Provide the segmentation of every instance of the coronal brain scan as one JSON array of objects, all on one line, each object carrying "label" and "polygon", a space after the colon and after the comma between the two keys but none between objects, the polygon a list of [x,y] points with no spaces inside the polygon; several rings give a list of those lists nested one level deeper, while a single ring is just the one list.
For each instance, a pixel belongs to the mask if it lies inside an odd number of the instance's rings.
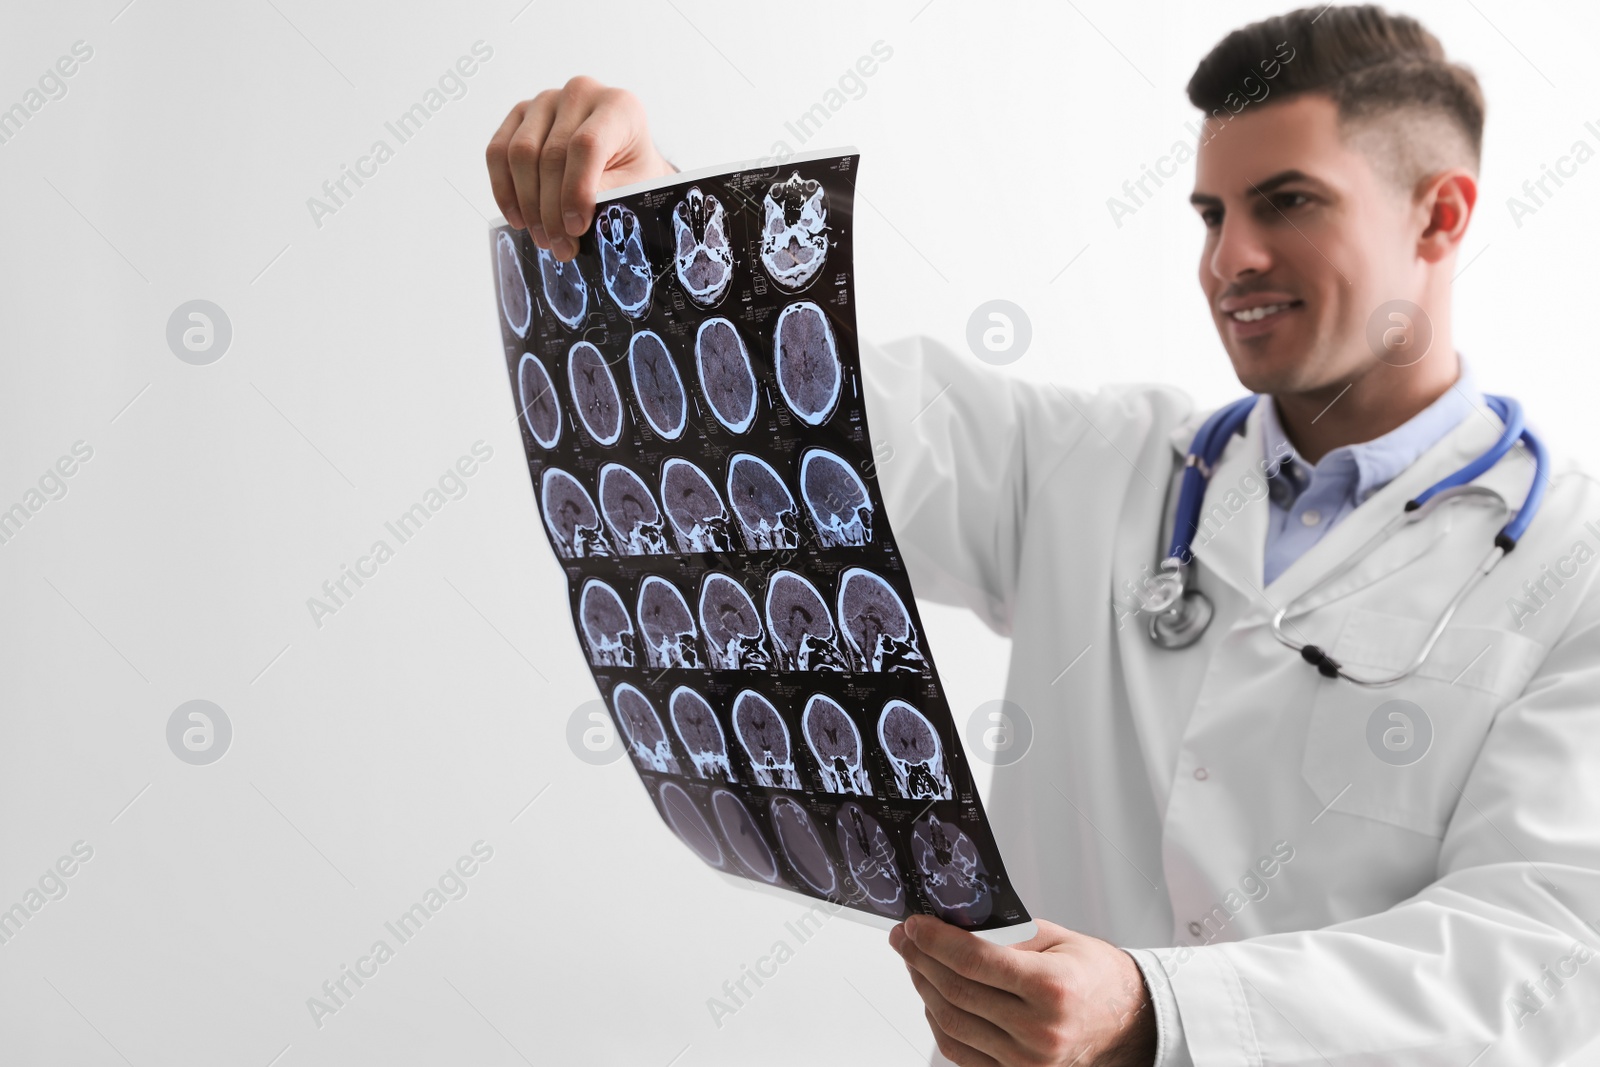
[{"label": "coronal brain scan", "polygon": [[685,790],[674,781],[668,780],[661,786],[660,795],[665,818],[671,829],[708,864],[719,869],[725,867],[726,862],[722,849],[704,816]]},{"label": "coronal brain scan", "polygon": [[687,394],[675,363],[661,338],[654,331],[642,330],[632,336],[629,347],[629,368],[633,389],[641,410],[652,429],[663,438],[674,441],[682,435],[687,421]]},{"label": "coronal brain scan", "polygon": [[633,624],[619,595],[610,585],[598,579],[591,578],[586,581],[580,593],[579,610],[581,629],[592,665],[630,667],[636,663],[636,636]]},{"label": "coronal brain scan", "polygon": [[667,514],[680,552],[695,553],[729,551],[733,549],[732,521],[713,483],[700,468],[688,460],[674,457],[663,463],[661,482],[662,505]]},{"label": "coronal brain scan", "polygon": [[614,445],[621,437],[623,426],[623,408],[619,391],[610,367],[598,349],[588,341],[579,341],[571,347],[568,359],[568,375],[573,403],[585,428],[599,445]]},{"label": "coronal brain scan", "polygon": [[756,783],[769,788],[800,789],[801,785],[796,769],[788,729],[770,701],[759,693],[746,689],[734,698],[732,715],[735,733],[749,758]]},{"label": "coronal brain scan", "polygon": [[695,347],[697,367],[704,395],[716,419],[732,433],[743,433],[749,430],[756,417],[758,392],[757,381],[744,340],[730,321],[724,318],[711,318],[702,323],[697,331]]},{"label": "coronal brain scan", "polygon": [[685,292],[693,302],[703,308],[711,308],[719,304],[730,288],[734,273],[733,251],[729,236],[726,210],[716,196],[702,193],[695,185],[673,209],[674,259],[677,277]]},{"label": "coronal brain scan", "polygon": [[936,913],[948,922],[964,926],[977,925],[988,918],[992,910],[991,878],[974,842],[959,826],[930,812],[913,825],[911,849],[923,889]]},{"label": "coronal brain scan", "polygon": [[718,778],[730,782],[736,781],[731,765],[722,728],[709,702],[697,691],[687,686],[680,686],[669,696],[669,713],[680,742],[687,751],[696,773],[702,778]]},{"label": "coronal brain scan", "polygon": [[653,272],[645,250],[638,217],[625,206],[613,203],[600,209],[595,222],[595,230],[601,263],[603,284],[607,292],[623,314],[632,319],[642,318],[649,310],[653,288]]},{"label": "coronal brain scan", "polygon": [[775,372],[781,395],[792,412],[809,426],[817,426],[827,421],[839,404],[844,377],[832,328],[825,314],[816,303],[801,301],[785,307],[779,316],[774,334]]},{"label": "coronal brain scan", "polygon": [[838,620],[859,669],[876,672],[921,672],[928,669],[909,612],[894,589],[879,576],[862,568],[850,568],[841,575],[838,594]]},{"label": "coronal brain scan", "polygon": [[696,627],[684,597],[671,582],[652,574],[640,583],[638,598],[637,615],[644,642],[649,665],[658,668],[680,667],[693,668],[702,666],[697,647]]},{"label": "coronal brain scan", "polygon": [[758,610],[749,594],[738,580],[725,573],[711,571],[703,579],[699,603],[700,620],[712,668],[728,670],[768,670],[773,664]]},{"label": "coronal brain scan", "polygon": [[741,453],[733,456],[729,463],[727,482],[728,502],[732,506],[746,549],[752,551],[799,547],[800,540],[799,524],[795,502],[788,488],[771,465],[757,456]]},{"label": "coronal brain scan", "polygon": [[791,865],[811,888],[822,894],[833,893],[837,887],[837,878],[833,864],[810,816],[802,806],[791,798],[779,796],[770,801],[769,810],[781,846]]},{"label": "coronal brain scan", "polygon": [[562,558],[606,557],[616,555],[601,529],[601,518],[587,490],[570,473],[555,467],[547,467],[542,475],[540,493],[541,509],[555,549]]},{"label": "coronal brain scan", "polygon": [[777,570],[769,580],[765,606],[769,632],[773,638],[780,669],[795,671],[846,671],[850,669],[837,640],[837,634],[825,600],[808,579],[792,570]]},{"label": "coronal brain scan", "polygon": [[588,286],[581,272],[577,258],[559,262],[547,249],[537,249],[538,259],[545,303],[560,323],[569,329],[574,329],[585,319],[588,309]]},{"label": "coronal brain scan", "polygon": [[857,802],[845,802],[837,812],[836,837],[850,876],[863,891],[871,907],[885,915],[897,918],[906,913],[906,896],[897,858],[891,840],[879,822]]},{"label": "coronal brain scan", "polygon": [[731,792],[725,789],[717,789],[712,792],[712,807],[725,839],[729,842],[736,862],[752,875],[770,884],[777,882],[779,870],[776,860],[745,804]]},{"label": "coronal brain scan", "polygon": [[768,275],[784,290],[796,292],[806,288],[817,276],[827,256],[828,237],[826,192],[821,182],[802,178],[794,171],[787,181],[771,183],[764,198],[760,259]]},{"label": "coronal brain scan", "polygon": [[802,718],[802,731],[813,756],[817,761],[824,788],[833,793],[871,796],[872,789],[867,770],[863,764],[863,747],[860,732],[843,708],[828,695],[817,693],[808,700]]},{"label": "coronal brain scan", "polygon": [[612,699],[618,727],[622,734],[630,754],[640,768],[675,774],[679,773],[679,766],[656,709],[642,692],[630,683],[623,682],[613,692]]},{"label": "coronal brain scan", "polygon": [[623,555],[663,554],[667,552],[662,516],[648,488],[640,477],[630,469],[617,463],[602,465],[599,474],[600,505],[606,523]]},{"label": "coronal brain scan", "polygon": [[535,440],[544,449],[553,449],[559,441],[561,429],[560,407],[553,380],[543,363],[531,353],[525,353],[518,362],[517,383],[519,406],[523,419]]},{"label": "coronal brain scan", "polygon": [[518,338],[525,337],[531,322],[533,305],[522,267],[521,256],[510,233],[503,232],[498,235],[496,242],[496,262],[501,308],[507,325]]},{"label": "coronal brain scan", "polygon": [[944,763],[943,747],[933,726],[923,714],[903,700],[893,699],[886,704],[879,718],[877,729],[878,739],[891,767],[899,795],[908,799],[950,799],[953,794],[951,782]]},{"label": "coronal brain scan", "polygon": [[872,540],[874,510],[864,482],[852,466],[833,452],[820,448],[813,448],[802,454],[799,479],[802,493],[823,547],[864,546]]}]

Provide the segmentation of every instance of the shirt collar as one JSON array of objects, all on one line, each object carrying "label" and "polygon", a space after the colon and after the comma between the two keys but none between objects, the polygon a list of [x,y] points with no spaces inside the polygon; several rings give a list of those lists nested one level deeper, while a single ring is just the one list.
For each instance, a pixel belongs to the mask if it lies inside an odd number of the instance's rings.
[{"label": "shirt collar", "polygon": [[[1398,427],[1372,440],[1334,448],[1313,466],[1306,463],[1294,449],[1282,427],[1271,395],[1263,393],[1259,400],[1265,455],[1275,461],[1265,470],[1277,503],[1291,502],[1308,483],[1313,474],[1346,478],[1351,482],[1350,497],[1357,506],[1411,465],[1483,402],[1467,360],[1457,352],[1460,370],[1458,380],[1429,406]],[[1280,472],[1289,474],[1289,479],[1276,477]]]}]

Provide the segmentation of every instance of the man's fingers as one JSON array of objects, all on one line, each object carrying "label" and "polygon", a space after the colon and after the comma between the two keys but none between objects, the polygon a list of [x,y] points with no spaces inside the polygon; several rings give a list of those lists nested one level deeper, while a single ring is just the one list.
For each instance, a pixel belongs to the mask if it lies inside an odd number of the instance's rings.
[{"label": "man's fingers", "polygon": [[907,941],[901,951],[907,965],[930,982],[948,1002],[959,1008],[989,1020],[1015,1036],[1026,1019],[1027,1006],[1021,998],[1011,993],[962,976]]},{"label": "man's fingers", "polygon": [[576,251],[576,241],[569,236],[562,208],[562,192],[575,132],[588,120],[598,103],[596,92],[599,84],[591,79],[580,76],[570,80],[560,92],[560,104],[540,152],[539,169],[538,215],[550,242],[551,251],[560,259],[570,258]]},{"label": "man's fingers", "polygon": [[593,214],[601,176],[607,163],[616,152],[621,125],[610,108],[602,103],[574,130],[567,141],[566,166],[561,182],[559,200],[564,232],[575,239],[588,229]]},{"label": "man's fingers", "polygon": [[1001,1064],[998,1056],[1007,1054],[1014,1049],[1009,1036],[991,1023],[949,1004],[927,980],[913,971],[911,975],[914,984],[925,1003],[925,1015],[942,1054],[962,1067]]},{"label": "man's fingers", "polygon": [[1019,995],[1024,994],[1033,956],[1010,947],[996,945],[970,932],[945,923],[931,916],[917,914],[905,921],[906,932],[918,949],[962,976],[992,987]]},{"label": "man's fingers", "polygon": [[528,102],[522,102],[514,106],[491,139],[486,150],[486,161],[493,194],[501,213],[514,228],[526,228],[516,196],[516,191],[508,157],[508,150],[513,135],[521,125]]},{"label": "man's fingers", "polygon": [[548,91],[527,102],[521,122],[510,138],[507,150],[507,160],[514,187],[514,195],[519,213],[537,247],[549,249],[549,242],[541,222],[540,207],[540,161],[543,147],[556,113],[556,101],[554,92]]}]

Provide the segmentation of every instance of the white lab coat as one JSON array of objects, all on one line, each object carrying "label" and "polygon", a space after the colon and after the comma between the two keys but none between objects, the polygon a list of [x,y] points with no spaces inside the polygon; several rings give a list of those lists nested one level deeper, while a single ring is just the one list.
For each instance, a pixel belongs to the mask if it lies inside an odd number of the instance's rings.
[{"label": "white lab coat", "polygon": [[[1469,417],[1262,590],[1267,501],[1257,479],[1263,448],[1257,412],[1230,443],[1207,489],[1211,538],[1197,544],[1196,584],[1214,600],[1217,615],[1200,643],[1180,652],[1157,649],[1114,599],[1165,555],[1182,458],[1205,413],[1174,387],[1129,385],[1092,392],[1018,380],[925,337],[882,345],[863,344],[864,395],[889,517],[919,597],[968,607],[1014,643],[1005,694],[1032,720],[1033,746],[1019,763],[995,768],[989,811],[1007,869],[1032,914],[1128,947],[1182,946],[1159,953],[1194,1064],[1445,1065],[1600,1063],[1600,987],[1600,537],[1600,491],[1582,471],[1557,462],[1544,505],[1522,543],[1463,605],[1416,677],[1379,691],[1324,677],[1270,634],[1270,615],[1360,545],[1410,497],[1480,454],[1501,432],[1487,409]],[[1482,504],[1450,504],[1400,534],[1315,599],[1295,629],[1345,664],[1374,673],[1404,665],[1506,520]],[[1380,761],[1366,740],[1372,710],[1395,698],[1415,702],[1432,722],[1432,747],[1409,767]],[[1532,479],[1533,462],[1520,446],[1479,479],[1517,507]],[[1526,580],[1546,578],[1533,614],[1510,608]]]}]

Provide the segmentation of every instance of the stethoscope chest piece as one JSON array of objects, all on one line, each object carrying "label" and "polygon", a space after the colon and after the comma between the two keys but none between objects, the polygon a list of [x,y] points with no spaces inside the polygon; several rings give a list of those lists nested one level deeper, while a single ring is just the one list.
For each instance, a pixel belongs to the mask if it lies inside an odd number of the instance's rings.
[{"label": "stethoscope chest piece", "polygon": [[1163,611],[1151,615],[1149,622],[1149,638],[1162,649],[1173,650],[1187,648],[1200,639],[1212,620],[1214,609],[1211,599],[1198,589],[1185,589],[1177,603]]}]

